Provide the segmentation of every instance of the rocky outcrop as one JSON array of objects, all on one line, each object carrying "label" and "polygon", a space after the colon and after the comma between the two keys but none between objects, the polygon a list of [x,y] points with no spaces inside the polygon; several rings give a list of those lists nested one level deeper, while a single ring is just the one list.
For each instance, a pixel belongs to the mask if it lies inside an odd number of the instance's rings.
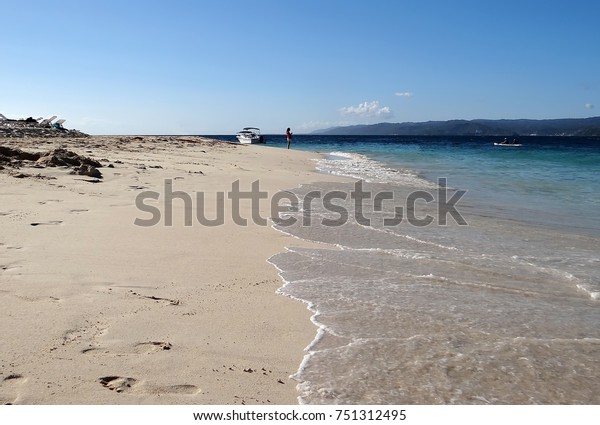
[{"label": "rocky outcrop", "polygon": [[0,167],[17,169],[24,165],[28,165],[38,168],[63,166],[73,168],[72,174],[84,175],[102,179],[102,175],[98,168],[103,167],[101,163],[93,159],[79,155],[74,152],[59,148],[50,151],[42,152],[29,152],[4,146],[0,146]]},{"label": "rocky outcrop", "polygon": [[71,173],[74,174],[87,176],[95,178],[101,178],[103,177],[101,172],[95,167],[90,165],[84,164],[80,166],[75,168]]},{"label": "rocky outcrop", "polygon": [[38,164],[49,166],[76,166],[87,165],[95,167],[101,167],[102,165],[97,161],[87,157],[81,156],[71,151],[60,148],[43,153],[42,152],[36,162]]}]

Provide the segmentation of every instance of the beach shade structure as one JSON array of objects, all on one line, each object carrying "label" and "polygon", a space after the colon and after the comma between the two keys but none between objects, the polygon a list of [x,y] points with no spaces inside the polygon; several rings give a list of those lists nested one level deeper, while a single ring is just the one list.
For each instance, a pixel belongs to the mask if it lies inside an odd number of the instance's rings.
[{"label": "beach shade structure", "polygon": [[7,118],[2,114],[0,114],[0,121],[3,120],[7,120]]},{"label": "beach shade structure", "polygon": [[52,116],[51,118],[47,119],[45,119],[39,122],[40,125],[43,126],[50,125],[50,124],[53,120],[57,118],[57,116]]},{"label": "beach shade structure", "polygon": [[61,128],[63,127],[63,123],[67,120],[63,119],[59,119],[61,120],[57,120],[53,125],[54,128]]}]

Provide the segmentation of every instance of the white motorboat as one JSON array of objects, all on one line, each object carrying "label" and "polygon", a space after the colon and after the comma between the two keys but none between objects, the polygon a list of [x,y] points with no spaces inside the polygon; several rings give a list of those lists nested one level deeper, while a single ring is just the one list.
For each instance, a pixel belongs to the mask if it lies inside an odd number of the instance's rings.
[{"label": "white motorboat", "polygon": [[505,137],[504,141],[500,142],[494,142],[495,147],[496,146],[515,147],[520,147],[523,145],[516,139],[511,140],[513,141],[508,141]]},{"label": "white motorboat", "polygon": [[237,140],[238,138],[239,143],[246,144],[260,143],[264,143],[264,137],[260,133],[260,129],[253,127],[246,127],[239,131],[236,135]]},{"label": "white motorboat", "polygon": [[497,146],[514,147],[522,147],[523,145],[519,143],[499,143],[495,142],[494,145]]}]

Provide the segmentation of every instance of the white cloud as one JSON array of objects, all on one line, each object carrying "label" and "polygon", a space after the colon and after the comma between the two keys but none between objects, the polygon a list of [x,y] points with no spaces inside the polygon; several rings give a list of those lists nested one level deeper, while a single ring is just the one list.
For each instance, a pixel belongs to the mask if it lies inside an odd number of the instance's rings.
[{"label": "white cloud", "polygon": [[411,92],[397,92],[396,91],[395,96],[402,97],[411,97],[415,94]]},{"label": "white cloud", "polygon": [[585,106],[586,109],[594,109],[595,106],[594,105],[590,103],[586,103]]},{"label": "white cloud", "polygon": [[349,116],[372,117],[378,117],[382,118],[389,117],[393,115],[391,110],[388,106],[380,107],[378,101],[373,101],[371,102],[365,102],[361,103],[357,106],[342,107],[338,110],[342,115]]}]

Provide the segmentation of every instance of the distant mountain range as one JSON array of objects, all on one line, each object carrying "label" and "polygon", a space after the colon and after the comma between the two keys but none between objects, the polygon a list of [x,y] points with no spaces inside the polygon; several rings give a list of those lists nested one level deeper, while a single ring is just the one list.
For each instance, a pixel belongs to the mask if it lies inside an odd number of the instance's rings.
[{"label": "distant mountain range", "polygon": [[424,136],[428,135],[435,136],[453,135],[468,136],[545,136],[600,136],[600,117],[579,119],[552,119],[542,120],[514,119],[488,120],[484,119],[417,122],[391,123],[383,123],[368,125],[360,125],[337,127],[314,131],[310,134],[329,135],[407,135]]}]

